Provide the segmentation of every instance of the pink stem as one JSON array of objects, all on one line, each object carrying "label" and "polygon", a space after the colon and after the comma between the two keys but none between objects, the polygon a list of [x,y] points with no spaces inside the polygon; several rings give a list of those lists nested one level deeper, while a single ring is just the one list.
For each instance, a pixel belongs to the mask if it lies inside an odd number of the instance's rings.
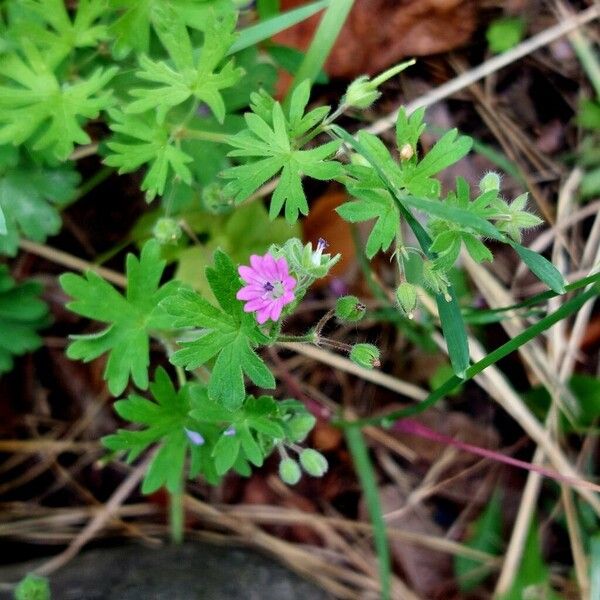
[{"label": "pink stem", "polygon": [[578,487],[587,488],[596,491],[600,491],[600,486],[588,481],[563,475],[556,471],[537,465],[516,459],[501,453],[463,442],[435,431],[415,420],[411,419],[403,419],[397,421],[392,427],[394,430],[414,435],[443,444],[452,446],[466,452],[516,467],[531,471],[552,479]]}]

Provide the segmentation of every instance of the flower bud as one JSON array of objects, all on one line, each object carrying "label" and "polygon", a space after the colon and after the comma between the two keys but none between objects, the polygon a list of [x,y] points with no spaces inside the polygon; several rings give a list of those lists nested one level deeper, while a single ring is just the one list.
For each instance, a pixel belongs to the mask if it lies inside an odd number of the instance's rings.
[{"label": "flower bud", "polygon": [[317,451],[313,449],[304,449],[299,456],[301,465],[305,472],[314,477],[321,477],[328,471],[328,463],[325,457]]},{"label": "flower bud", "polygon": [[287,423],[288,435],[291,441],[296,442],[300,442],[304,441],[316,423],[316,418],[311,414],[306,413],[294,415]]},{"label": "flower bud", "polygon": [[410,320],[413,318],[413,313],[417,306],[418,301],[417,294],[417,290],[415,286],[407,282],[401,283],[396,291],[396,297],[400,307]]},{"label": "flower bud", "polygon": [[406,161],[410,159],[414,156],[414,150],[411,144],[407,143],[400,148],[399,155],[401,161]]},{"label": "flower bud", "polygon": [[445,297],[446,301],[450,301],[451,297],[448,291],[450,284],[445,274],[435,267],[429,260],[423,262],[423,281],[426,287],[428,288],[436,294],[440,294]]},{"label": "flower bud", "polygon": [[177,221],[169,217],[165,217],[159,219],[155,224],[153,230],[153,234],[156,240],[161,244],[172,244],[177,242],[181,236],[182,233],[181,228]]},{"label": "flower bud", "polygon": [[365,314],[366,308],[364,304],[360,302],[358,298],[351,295],[341,297],[337,300],[335,308],[335,314],[338,319],[345,321],[355,322],[361,320]]},{"label": "flower bud", "polygon": [[353,346],[353,347],[350,353],[350,359],[356,364],[365,368],[370,369],[380,366],[380,351],[376,346],[366,343],[360,343]]},{"label": "flower bud", "polygon": [[201,198],[203,208],[208,212],[216,215],[225,214],[231,211],[233,203],[233,201],[230,195],[226,193],[225,186],[217,182],[214,182],[207,185],[202,189]]},{"label": "flower bud", "polygon": [[493,190],[500,191],[500,176],[496,173],[492,171],[486,173],[484,177],[480,180],[479,184],[480,192],[485,193]]},{"label": "flower bud", "polygon": [[288,457],[283,459],[282,459],[279,465],[279,476],[283,482],[289,485],[296,485],[299,481],[301,477],[301,471],[300,467],[296,461]]},{"label": "flower bud", "polygon": [[380,96],[381,94],[369,79],[368,76],[363,75],[354,80],[348,87],[342,102],[345,106],[361,109],[365,109],[372,105]]},{"label": "flower bud", "polygon": [[405,69],[415,63],[413,59],[389,68],[371,81],[367,75],[360,76],[350,84],[342,101],[342,105],[362,109],[367,108],[382,95],[378,90],[379,86]]}]

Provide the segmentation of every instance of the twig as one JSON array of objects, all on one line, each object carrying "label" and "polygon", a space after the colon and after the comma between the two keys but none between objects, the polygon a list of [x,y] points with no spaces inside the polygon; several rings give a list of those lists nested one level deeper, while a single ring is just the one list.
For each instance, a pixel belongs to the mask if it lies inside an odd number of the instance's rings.
[{"label": "twig", "polygon": [[[566,19],[528,39],[506,52],[498,55],[484,62],[467,72],[432,90],[420,97],[407,104],[405,108],[409,114],[422,107],[428,107],[461,90],[525,56],[582,26],[592,21],[600,16],[600,6],[595,5]],[[365,130],[371,133],[379,134],[395,126],[399,109],[376,121]]]},{"label": "twig", "polygon": [[127,477],[117,488],[103,508],[97,513],[65,550],[35,570],[35,572],[41,575],[48,575],[63,566],[78,554],[80,550],[84,547],[115,513],[120,506],[127,499],[144,475],[148,466],[154,455],[154,452],[145,458]]}]

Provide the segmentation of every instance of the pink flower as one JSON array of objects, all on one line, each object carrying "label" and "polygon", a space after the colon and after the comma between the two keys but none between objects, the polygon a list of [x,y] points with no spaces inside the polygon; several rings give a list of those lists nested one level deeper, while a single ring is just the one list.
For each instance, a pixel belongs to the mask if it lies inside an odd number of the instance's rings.
[{"label": "pink flower", "polygon": [[241,266],[237,269],[241,277],[247,285],[238,291],[236,297],[246,302],[244,308],[244,312],[256,312],[256,317],[259,324],[264,324],[269,318],[273,321],[279,320],[283,307],[293,301],[295,297],[293,291],[296,285],[296,280],[289,275],[288,265],[285,258],[276,259],[268,253],[263,256],[251,255],[250,260],[251,266]]}]

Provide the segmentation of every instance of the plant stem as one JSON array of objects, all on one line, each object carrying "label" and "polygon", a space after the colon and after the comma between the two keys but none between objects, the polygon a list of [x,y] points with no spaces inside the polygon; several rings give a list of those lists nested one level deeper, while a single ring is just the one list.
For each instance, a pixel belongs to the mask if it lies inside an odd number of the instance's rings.
[{"label": "plant stem", "polygon": [[201,130],[191,129],[186,128],[181,131],[179,135],[181,138],[190,139],[220,143],[227,144],[230,137],[230,135],[221,133]]},{"label": "plant stem", "polygon": [[386,531],[379,495],[376,477],[362,433],[358,427],[350,427],[345,432],[346,440],[359,478],[368,512],[372,523],[375,548],[377,553],[382,600],[388,600],[390,596],[391,572],[391,560]]},{"label": "plant stem", "polygon": [[180,486],[175,492],[170,492],[169,516],[171,540],[175,544],[181,544],[183,540],[184,522],[183,491],[183,481]]},{"label": "plant stem", "polygon": [[274,343],[286,342],[299,343],[316,343],[317,339],[313,331],[303,336],[285,335],[279,335],[276,339]]}]

